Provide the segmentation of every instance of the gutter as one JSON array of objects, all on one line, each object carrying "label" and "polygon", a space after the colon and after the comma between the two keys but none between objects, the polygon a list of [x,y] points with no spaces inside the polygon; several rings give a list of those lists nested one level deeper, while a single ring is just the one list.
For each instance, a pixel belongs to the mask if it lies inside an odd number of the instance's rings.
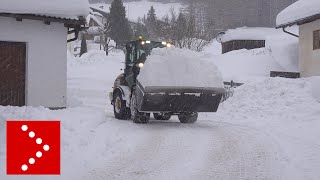
[{"label": "gutter", "polygon": [[286,30],[286,27],[281,28],[284,30],[282,31],[292,36],[299,38],[299,36]]}]

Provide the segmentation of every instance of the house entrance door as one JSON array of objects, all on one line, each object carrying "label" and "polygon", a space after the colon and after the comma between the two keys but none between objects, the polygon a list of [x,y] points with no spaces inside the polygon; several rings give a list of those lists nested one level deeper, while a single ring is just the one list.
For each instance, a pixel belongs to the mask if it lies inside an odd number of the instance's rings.
[{"label": "house entrance door", "polygon": [[10,42],[0,41],[0,105],[5,106],[22,106],[26,105],[25,102],[26,90],[25,92],[26,80],[26,43],[14,42]]}]

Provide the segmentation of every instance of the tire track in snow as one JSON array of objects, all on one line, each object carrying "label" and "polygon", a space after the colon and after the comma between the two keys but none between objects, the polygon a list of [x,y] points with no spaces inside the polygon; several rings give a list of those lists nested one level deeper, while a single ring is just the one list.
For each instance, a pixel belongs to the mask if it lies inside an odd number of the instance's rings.
[{"label": "tire track in snow", "polygon": [[259,133],[249,128],[225,124],[221,125],[210,122],[201,121],[197,124],[191,125],[184,125],[172,122],[153,122],[146,126],[135,125],[131,128],[140,128],[138,134],[135,149],[129,153],[120,153],[98,168],[92,170],[87,178],[96,179],[181,179],[279,179],[273,167],[275,163],[272,151],[269,143],[265,144],[265,138],[260,139]]},{"label": "tire track in snow", "polygon": [[264,134],[249,128],[245,128],[231,125],[227,125],[226,127],[219,129],[216,134],[219,138],[222,144],[222,147],[214,148],[208,153],[214,152],[217,154],[211,154],[211,158],[209,158],[207,167],[210,167],[207,172],[209,179],[273,179],[280,179],[280,168],[277,160],[279,159],[275,149],[276,145],[267,140],[271,137],[266,138]]}]

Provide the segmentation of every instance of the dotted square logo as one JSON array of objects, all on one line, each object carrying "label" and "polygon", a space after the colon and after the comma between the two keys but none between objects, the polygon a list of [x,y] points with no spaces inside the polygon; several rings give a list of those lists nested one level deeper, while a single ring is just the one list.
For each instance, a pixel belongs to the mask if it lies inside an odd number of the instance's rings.
[{"label": "dotted square logo", "polygon": [[60,121],[14,121],[8,120],[7,123],[7,175],[60,175]]}]

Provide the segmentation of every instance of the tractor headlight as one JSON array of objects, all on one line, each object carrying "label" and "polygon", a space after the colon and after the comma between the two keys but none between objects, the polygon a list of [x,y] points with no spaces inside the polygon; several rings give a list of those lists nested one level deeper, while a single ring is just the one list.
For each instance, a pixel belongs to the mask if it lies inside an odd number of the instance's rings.
[{"label": "tractor headlight", "polygon": [[144,66],[144,64],[142,63],[140,63],[138,64],[139,68],[143,68]]},{"label": "tractor headlight", "polygon": [[162,45],[166,46],[167,44],[167,42],[162,42]]},{"label": "tractor headlight", "polygon": [[142,45],[146,45],[144,44],[147,42],[143,41],[141,43]]},{"label": "tractor headlight", "polygon": [[146,41],[146,44],[150,44],[152,42],[150,41]]},{"label": "tractor headlight", "polygon": [[172,46],[169,42],[168,44],[167,42],[166,47],[170,48]]}]

